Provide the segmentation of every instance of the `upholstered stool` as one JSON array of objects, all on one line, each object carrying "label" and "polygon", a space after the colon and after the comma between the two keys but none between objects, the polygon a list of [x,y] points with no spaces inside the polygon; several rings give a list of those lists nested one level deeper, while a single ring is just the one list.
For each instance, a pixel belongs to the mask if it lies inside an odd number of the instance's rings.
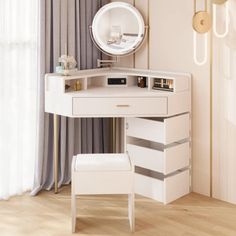
[{"label": "upholstered stool", "polygon": [[128,194],[128,213],[131,231],[134,231],[134,182],[134,169],[129,157],[128,154],[79,154],[74,156],[72,162],[72,182],[71,184],[72,188],[71,195],[72,199],[71,203],[72,211],[72,231],[75,232],[76,224],[76,195],[109,194]]}]

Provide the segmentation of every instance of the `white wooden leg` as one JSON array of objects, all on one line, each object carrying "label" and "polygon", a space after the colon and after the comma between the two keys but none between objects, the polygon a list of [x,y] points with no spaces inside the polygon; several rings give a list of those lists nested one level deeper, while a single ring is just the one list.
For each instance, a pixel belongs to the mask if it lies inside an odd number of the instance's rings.
[{"label": "white wooden leg", "polygon": [[130,228],[133,233],[135,230],[135,219],[134,204],[134,193],[130,194],[128,196],[128,212],[129,218]]},{"label": "white wooden leg", "polygon": [[73,194],[71,196],[71,206],[72,222],[72,233],[74,233],[76,228],[76,196],[77,195]]}]

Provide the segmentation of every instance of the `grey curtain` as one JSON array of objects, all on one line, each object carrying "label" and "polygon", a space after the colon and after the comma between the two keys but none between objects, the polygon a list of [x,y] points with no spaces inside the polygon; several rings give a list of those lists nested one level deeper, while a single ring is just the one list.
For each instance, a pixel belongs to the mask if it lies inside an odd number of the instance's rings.
[{"label": "grey curtain", "polygon": [[[95,68],[97,59],[102,57],[101,53],[93,44],[90,38],[89,29],[94,15],[100,7],[109,1],[93,0],[41,0],[40,3],[40,33],[41,37],[40,52],[40,71],[39,92],[40,96],[39,103],[39,125],[37,134],[39,142],[37,151],[38,159],[35,168],[35,177],[33,195],[37,194],[42,189],[51,189],[54,183],[53,176],[53,118],[51,114],[44,114],[44,77],[45,73],[54,72],[57,65],[59,56],[65,52],[65,46],[67,43],[68,54],[74,56],[77,61],[79,69],[86,69]],[[111,151],[110,131],[111,123],[110,119],[73,119],[64,117],[60,117],[59,124],[59,135],[58,139],[59,145],[59,185],[70,183],[70,166],[73,155],[79,153],[98,153]]]}]

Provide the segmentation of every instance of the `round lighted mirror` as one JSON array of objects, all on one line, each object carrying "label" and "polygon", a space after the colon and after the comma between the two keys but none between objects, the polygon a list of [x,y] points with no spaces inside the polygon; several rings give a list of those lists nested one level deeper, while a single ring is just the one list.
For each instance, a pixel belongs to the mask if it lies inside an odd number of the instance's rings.
[{"label": "round lighted mirror", "polygon": [[127,55],[137,50],[137,49],[141,44],[144,39],[145,33],[145,27],[142,15],[140,13],[135,7],[127,3],[119,2],[114,2],[105,5],[101,8],[99,10],[94,17],[92,24],[92,36],[95,42],[100,49],[104,52],[109,55],[122,56]]}]

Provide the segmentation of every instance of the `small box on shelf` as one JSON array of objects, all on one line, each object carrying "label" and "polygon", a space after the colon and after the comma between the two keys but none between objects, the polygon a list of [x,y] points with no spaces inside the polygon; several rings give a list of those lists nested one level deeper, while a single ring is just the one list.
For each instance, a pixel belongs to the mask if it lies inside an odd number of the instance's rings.
[{"label": "small box on shelf", "polygon": [[174,81],[173,79],[161,78],[153,78],[153,84],[152,89],[156,90],[160,90],[172,92],[174,91]]},{"label": "small box on shelf", "polygon": [[146,88],[147,86],[147,77],[139,76],[137,78],[137,86],[141,88]]}]

